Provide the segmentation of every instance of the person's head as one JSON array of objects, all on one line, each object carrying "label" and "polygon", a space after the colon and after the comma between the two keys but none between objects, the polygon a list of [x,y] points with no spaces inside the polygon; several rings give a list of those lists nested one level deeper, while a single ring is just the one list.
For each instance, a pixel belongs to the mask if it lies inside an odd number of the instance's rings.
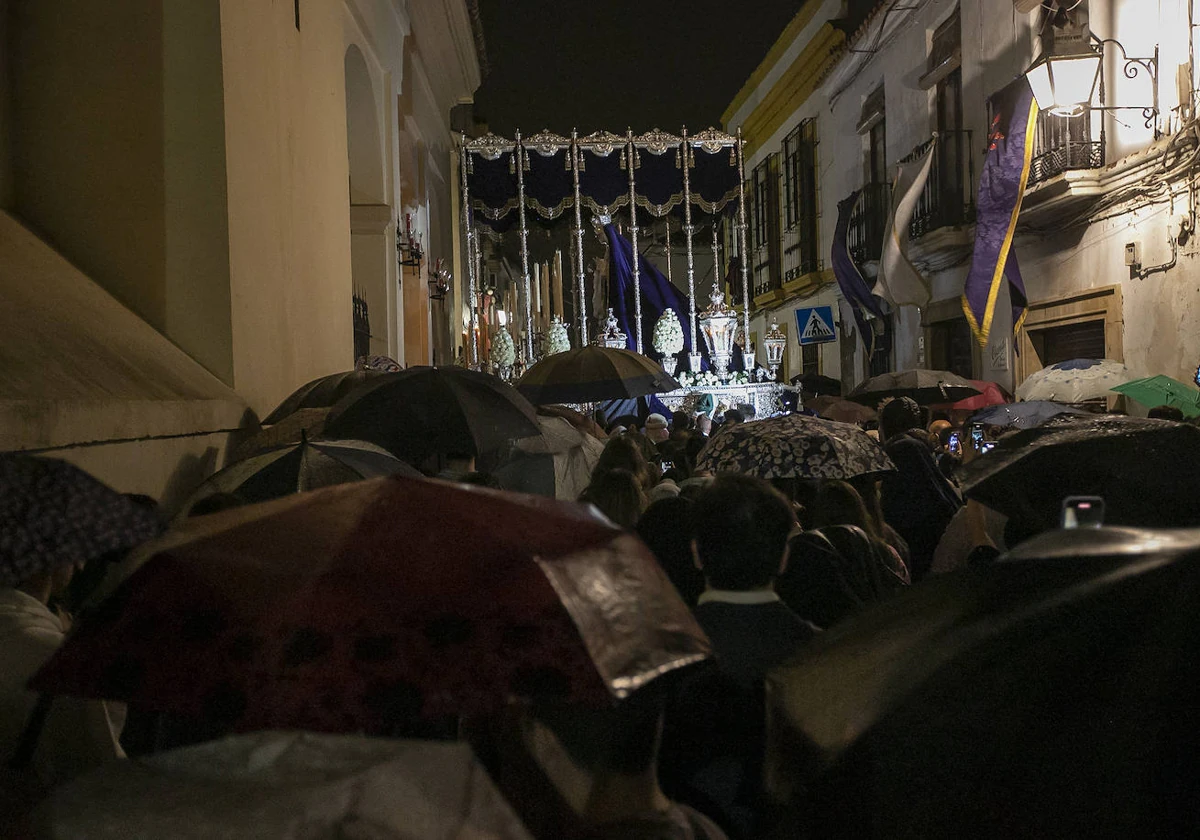
[{"label": "person's head", "polygon": [[928,430],[930,434],[936,436],[940,439],[944,439],[943,435],[948,433],[952,429],[952,425],[948,420],[941,419],[933,421],[929,426]]},{"label": "person's head", "polygon": [[640,445],[633,435],[626,434],[609,438],[595,466],[592,477],[593,481],[602,474],[616,470],[624,470],[636,476],[644,489],[651,485],[648,467]]},{"label": "person's head", "polygon": [[661,478],[661,471],[660,464],[661,458],[657,444],[644,435],[638,432],[629,432],[625,437],[633,443],[639,450],[646,465],[647,477],[643,485],[644,489],[648,489],[658,483]]},{"label": "person's head", "polygon": [[754,405],[749,403],[738,403],[734,409],[746,420],[752,420],[756,418],[756,409]]},{"label": "person's head", "polygon": [[673,431],[690,431],[694,424],[689,414],[681,411],[675,411],[671,413],[670,424]]},{"label": "person's head", "polygon": [[855,488],[848,482],[841,480],[826,480],[821,482],[814,501],[812,515],[814,528],[841,525],[850,525],[859,527],[870,536],[878,538],[876,525],[863,500]]},{"label": "person's head", "polygon": [[1183,422],[1185,418],[1183,412],[1177,407],[1166,405],[1160,405],[1149,410],[1148,417],[1152,419],[1158,419],[1169,420],[1177,422]]},{"label": "person's head", "polygon": [[654,413],[647,418],[644,429],[646,437],[655,443],[660,443],[666,440],[670,437],[670,433],[667,420],[662,414]]},{"label": "person's head", "polygon": [[704,578],[693,562],[691,544],[694,534],[692,515],[693,502],[680,496],[676,496],[651,503],[637,524],[637,533],[654,555],[682,598],[689,607],[695,607],[699,595],[704,591]]},{"label": "person's head", "polygon": [[695,424],[695,429],[698,434],[707,437],[712,432],[712,419],[706,414],[700,414],[696,417]]},{"label": "person's head", "polygon": [[881,409],[879,418],[881,438],[887,441],[910,430],[923,428],[922,415],[920,408],[915,401],[907,397],[899,397],[886,402]]},{"label": "person's head", "polygon": [[618,426],[626,430],[638,428],[640,427],[639,419],[634,415],[621,415],[611,420],[606,428],[610,436]]},{"label": "person's head", "polygon": [[616,525],[626,529],[634,529],[646,505],[646,496],[638,479],[629,471],[617,469],[596,475],[581,495],[579,500],[593,504]]},{"label": "person's head", "polygon": [[737,409],[728,409],[724,415],[723,425],[733,425],[743,423],[745,420],[745,416]]},{"label": "person's head", "polygon": [[763,480],[744,475],[721,474],[697,497],[693,513],[696,535],[692,546],[696,560],[711,588],[740,591],[769,587],[786,565],[788,539],[796,524],[791,502]]}]

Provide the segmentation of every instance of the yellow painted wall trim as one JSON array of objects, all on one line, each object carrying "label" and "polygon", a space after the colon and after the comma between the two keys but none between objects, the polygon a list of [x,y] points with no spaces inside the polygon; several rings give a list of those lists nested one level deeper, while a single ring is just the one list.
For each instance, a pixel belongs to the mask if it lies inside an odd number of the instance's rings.
[{"label": "yellow painted wall trim", "polygon": [[746,155],[750,156],[777,131],[816,90],[829,67],[839,58],[846,36],[827,22],[817,33],[796,59],[748,116],[741,127],[746,144]]},{"label": "yellow painted wall trim", "polygon": [[809,2],[796,14],[768,52],[764,59],[753,72],[723,114],[722,123],[727,126],[735,113],[742,107],[755,90],[759,88],[765,78],[778,63],[806,25],[812,20],[821,4],[817,2]]}]

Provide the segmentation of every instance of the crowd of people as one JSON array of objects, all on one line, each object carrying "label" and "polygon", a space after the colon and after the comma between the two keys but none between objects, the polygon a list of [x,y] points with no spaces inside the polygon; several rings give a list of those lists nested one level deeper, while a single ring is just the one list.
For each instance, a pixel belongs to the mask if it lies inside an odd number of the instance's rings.
[{"label": "crowd of people", "polygon": [[[464,721],[427,737],[467,738],[534,837],[645,838],[743,838],[772,836],[778,814],[763,777],[768,734],[764,695],[765,677],[821,634],[928,577],[991,561],[1004,549],[1029,538],[995,512],[964,498],[954,480],[959,463],[977,456],[978,448],[960,444],[967,432],[931,415],[907,397],[882,404],[876,433],[896,471],[837,479],[777,479],[769,481],[738,474],[711,475],[697,468],[700,452],[721,427],[747,421],[744,411],[729,409],[715,428],[707,413],[620,417],[602,427],[576,417],[577,427],[606,441],[590,482],[580,497],[616,525],[639,534],[711,642],[714,654],[708,663],[663,677],[610,710],[528,709],[507,721]],[[62,642],[71,620],[114,558],[102,556],[86,566],[72,564],[25,573],[17,567],[0,570],[0,746],[11,758],[7,789],[19,810],[42,792],[105,761],[191,743],[221,734],[106,703],[62,699],[46,710],[25,684]],[[495,487],[497,482],[465,456],[443,462],[440,478]],[[41,716],[40,740],[29,743],[29,721]],[[224,507],[219,498],[191,512],[201,516]],[[152,500],[136,500],[152,512]]]}]

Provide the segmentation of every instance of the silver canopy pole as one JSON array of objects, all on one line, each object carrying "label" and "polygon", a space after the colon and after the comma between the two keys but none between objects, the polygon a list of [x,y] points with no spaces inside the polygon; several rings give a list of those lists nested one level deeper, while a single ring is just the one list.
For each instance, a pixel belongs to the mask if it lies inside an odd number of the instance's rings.
[{"label": "silver canopy pole", "polygon": [[631,128],[627,128],[627,159],[628,169],[632,255],[633,263],[633,278],[635,298],[635,318],[636,324],[634,332],[635,340],[634,351],[643,353],[641,291],[640,286],[640,270],[636,198],[635,171],[638,156],[633,141],[633,136]]},{"label": "silver canopy pole", "polygon": [[691,211],[690,178],[689,172],[691,156],[687,130],[685,126],[682,130],[682,148],[681,164],[683,168],[684,212],[685,223],[684,223],[689,304],[689,322],[692,353],[697,355],[701,352],[697,342],[697,319],[694,268],[693,240],[693,231]]},{"label": "silver canopy pole", "polygon": [[578,312],[580,347],[586,346],[588,342],[586,281],[583,247],[582,215],[580,181],[581,152],[578,143],[577,130],[573,128],[571,136],[571,158],[573,179],[578,291]]},{"label": "silver canopy pole", "polygon": [[470,153],[466,147],[466,137],[462,134],[460,169],[462,204],[462,211],[466,245],[466,256],[468,283],[468,294],[470,318],[469,323],[469,366],[474,370],[479,366],[477,326],[477,282],[475,252],[478,246],[473,244],[474,238],[468,181],[469,170],[468,157]]},{"label": "silver canopy pole", "polygon": [[527,242],[528,233],[526,219],[524,183],[523,174],[526,160],[525,151],[521,141],[521,133],[517,131],[515,137],[514,160],[515,158],[518,192],[518,203],[522,268],[522,278],[524,298],[526,365],[533,365],[533,341],[531,291],[531,281],[529,269]]},{"label": "silver canopy pole", "polygon": [[736,147],[738,171],[738,217],[737,230],[743,293],[744,365],[747,374],[753,374],[755,358],[750,355],[750,312],[751,302],[749,296],[749,263],[747,247],[747,229],[745,199],[745,186],[744,153],[741,126],[737,130],[737,142]]}]

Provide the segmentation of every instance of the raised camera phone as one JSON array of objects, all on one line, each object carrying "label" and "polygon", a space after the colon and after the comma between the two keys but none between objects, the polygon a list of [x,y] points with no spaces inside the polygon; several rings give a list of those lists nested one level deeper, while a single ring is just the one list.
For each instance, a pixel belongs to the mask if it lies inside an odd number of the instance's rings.
[{"label": "raised camera phone", "polygon": [[955,432],[950,434],[948,441],[948,447],[951,452],[955,454],[961,454],[961,444],[959,432]]},{"label": "raised camera phone", "polygon": [[977,451],[981,451],[984,440],[984,429],[982,424],[975,423],[970,425],[971,444],[973,449]]},{"label": "raised camera phone", "polygon": [[1104,524],[1105,502],[1102,497],[1094,496],[1073,496],[1065,498],[1062,508],[1061,527],[1065,529],[1088,528],[1099,528]]}]

